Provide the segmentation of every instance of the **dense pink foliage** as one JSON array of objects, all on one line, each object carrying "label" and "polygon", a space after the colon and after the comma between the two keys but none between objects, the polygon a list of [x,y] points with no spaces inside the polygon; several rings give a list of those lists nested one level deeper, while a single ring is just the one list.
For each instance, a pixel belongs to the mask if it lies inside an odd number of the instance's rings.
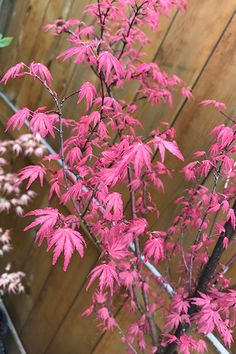
[{"label": "dense pink foliage", "polygon": [[[141,123],[137,118],[138,101],[145,100],[153,105],[166,104],[172,106],[172,90],[179,90],[186,99],[193,100],[193,94],[176,75],[170,76],[161,70],[156,63],[144,62],[143,50],[149,40],[144,31],[145,25],[156,31],[159,27],[159,16],[168,16],[173,9],[184,10],[188,4],[186,0],[98,0],[87,6],[86,11],[97,23],[89,24],[75,20],[57,20],[52,24],[46,26],[46,30],[53,29],[57,35],[64,33],[68,35],[69,49],[58,55],[56,59],[71,60],[75,65],[86,64],[94,75],[93,82],[85,81],[78,90],[60,99],[53,88],[53,82],[50,72],[43,64],[33,62],[30,66],[20,63],[9,69],[2,80],[5,85],[10,78],[27,75],[39,81],[50,95],[55,106],[53,111],[41,106],[36,112],[24,107],[9,119],[6,128],[20,129],[27,119],[34,135],[57,140],[58,151],[43,158],[38,165],[24,167],[18,175],[18,184],[27,181],[26,190],[38,179],[41,185],[46,177],[50,184],[49,200],[54,194],[58,199],[58,209],[47,207],[29,212],[26,216],[33,216],[33,220],[25,230],[37,227],[36,241],[40,245],[45,239],[49,250],[53,247],[53,265],[64,252],[64,271],[68,268],[73,252],[86,257],[86,238],[89,237],[100,250],[100,263],[91,270],[87,290],[95,282],[97,287],[92,296],[92,305],[84,314],[96,313],[105,330],[117,328],[130,352],[161,353],[172,353],[177,345],[180,353],[188,354],[192,349],[202,354],[206,352],[206,340],[194,338],[194,331],[205,335],[215,330],[227,347],[232,343],[232,328],[235,322],[236,291],[229,288],[230,282],[224,269],[220,263],[220,256],[230,248],[235,227],[235,166],[233,157],[236,150],[234,118],[229,117],[230,125],[222,124],[212,130],[213,141],[208,151],[197,151],[190,162],[181,171],[191,184],[176,201],[179,206],[179,212],[167,230],[152,230],[150,223],[151,217],[161,218],[158,208],[158,191],[165,191],[165,178],[171,176],[171,166],[166,166],[166,155],[170,154],[182,162],[184,158],[177,144],[175,129],[164,122],[145,137],[139,135]],[[136,321],[130,324],[127,334],[122,330],[114,317],[115,307],[113,300],[120,293],[129,311],[136,312]],[[74,120],[63,117],[63,106],[73,96],[77,96],[77,103],[85,111]],[[146,260],[157,265],[165,265],[166,271],[163,278],[154,279],[152,273],[143,265]],[[125,85],[133,82],[138,84],[137,94],[131,103],[119,95],[126,90]],[[222,110],[227,108],[224,103],[208,99],[201,102],[203,106],[212,105],[223,118],[228,116]],[[162,334],[158,333],[155,322],[158,316],[164,316],[165,325]],[[166,281],[171,284],[175,292],[172,300],[164,295]],[[67,205],[72,214],[66,216],[60,211],[60,204]],[[209,188],[203,185],[203,179],[213,175]],[[179,279],[173,278],[172,259],[175,259],[174,270]]]}]

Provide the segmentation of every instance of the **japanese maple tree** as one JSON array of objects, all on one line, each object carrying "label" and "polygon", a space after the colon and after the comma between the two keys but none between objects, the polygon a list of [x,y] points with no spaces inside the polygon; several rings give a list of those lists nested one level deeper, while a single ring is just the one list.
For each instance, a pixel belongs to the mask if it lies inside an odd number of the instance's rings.
[{"label": "japanese maple tree", "polygon": [[[153,105],[166,104],[172,106],[172,90],[179,90],[185,98],[192,99],[193,95],[180,78],[161,71],[156,63],[144,61],[143,47],[150,42],[143,29],[149,26],[153,30],[159,29],[159,16],[168,16],[172,9],[184,10],[187,5],[187,0],[97,0],[87,6],[85,10],[93,21],[88,24],[76,19],[65,21],[60,19],[44,27],[58,35],[65,34],[70,46],[67,50],[59,54],[57,59],[64,61],[70,60],[76,65],[85,64],[90,68],[97,80],[84,82],[76,91],[61,98],[53,88],[53,79],[47,67],[40,63],[19,63],[9,69],[2,79],[2,83],[6,84],[10,78],[29,76],[33,79],[38,80],[51,97],[55,109],[40,107],[34,111],[26,107],[22,108],[9,119],[6,129],[19,130],[25,122],[34,135],[58,140],[59,150],[41,159],[40,164],[27,166],[18,173],[18,181],[27,189],[37,180],[43,185],[45,177],[50,185],[49,199],[56,194],[58,201],[58,208],[47,207],[29,212],[26,216],[34,218],[26,229],[37,228],[36,241],[39,245],[46,240],[48,250],[53,249],[53,264],[64,253],[64,271],[68,268],[73,253],[80,257],[86,257],[86,238],[89,237],[100,251],[100,263],[91,270],[88,287],[96,281],[98,289],[93,293],[91,307],[83,314],[88,315],[95,312],[105,330],[118,329],[130,352],[161,353],[173,353],[178,346],[179,352],[186,354],[193,350],[199,353],[206,353],[207,343],[203,336],[216,331],[226,346],[231,345],[236,312],[236,291],[231,289],[227,271],[234,261],[234,255],[224,267],[220,262],[222,255],[232,247],[235,224],[236,201],[234,153],[236,149],[235,140],[235,120],[225,113],[226,107],[222,102],[206,99],[201,105],[211,105],[223,116],[228,118],[229,125],[221,124],[212,130],[212,143],[208,151],[199,151],[194,154],[193,161],[183,168],[182,172],[192,184],[176,201],[179,206],[179,212],[166,230],[153,230],[150,225],[150,217],[161,218],[157,205],[159,191],[164,191],[165,181],[171,174],[170,166],[165,166],[166,154],[170,154],[183,162],[184,158],[175,140],[176,133],[174,128],[163,122],[146,136],[140,135],[142,124],[137,118],[138,101],[145,100]],[[114,298],[121,294],[129,311],[136,313],[136,322],[131,322],[127,334],[121,329],[114,315]],[[75,96],[84,113],[75,119],[64,117],[64,104]],[[133,82],[137,84],[137,93],[131,102],[120,96],[125,93],[126,85]],[[152,262],[157,267],[160,262],[166,264],[166,273],[155,279],[149,266]],[[155,323],[160,316],[164,317],[165,325],[161,332]],[[68,206],[71,215],[62,215],[60,204]],[[176,259],[175,269],[179,279],[170,270],[172,257]],[[165,291],[167,285],[171,286],[173,298],[166,298]],[[201,181],[212,176],[211,186],[207,187]],[[192,242],[189,246],[184,245],[186,238]],[[202,333],[201,340],[194,333]]]}]

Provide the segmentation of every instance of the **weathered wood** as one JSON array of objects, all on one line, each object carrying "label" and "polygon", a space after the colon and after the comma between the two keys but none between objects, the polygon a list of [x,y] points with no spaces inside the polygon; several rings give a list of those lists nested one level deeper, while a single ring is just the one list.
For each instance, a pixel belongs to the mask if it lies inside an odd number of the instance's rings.
[{"label": "weathered wood", "polygon": [[[7,32],[9,35],[13,35],[14,39],[11,46],[7,47],[7,53],[5,54],[1,50],[0,63],[0,68],[4,73],[10,66],[20,62],[24,62],[28,65],[30,60],[32,51],[36,44],[38,46],[37,39],[40,31],[41,33],[41,27],[44,16],[48,6],[49,0],[41,1],[33,0],[28,1],[16,1],[15,7],[13,13],[12,19]],[[19,93],[19,84],[16,80],[12,80],[7,87],[7,91],[10,97],[15,100]],[[9,59],[10,60],[6,60],[6,54]],[[19,34],[14,37],[17,32]],[[18,29],[18,32],[15,30]]]},{"label": "weathered wood", "polygon": [[[230,22],[235,11],[236,5],[235,0],[217,4],[217,11],[213,10],[215,6],[215,0],[209,0],[205,1],[200,5],[194,0],[189,1],[188,10],[183,14],[179,12],[165,40],[157,53],[155,60],[162,70],[166,71],[170,75],[177,75],[184,80],[184,85],[188,87],[194,87],[199,79],[201,80],[201,76],[202,72],[215,52],[216,48],[221,42],[222,37]],[[139,106],[139,114],[142,122],[142,117],[149,117],[145,122],[145,133],[156,128],[160,121],[165,120],[171,122],[174,120],[184,101],[178,90],[173,95],[173,108],[171,109],[166,105],[162,104],[158,106],[153,107],[148,103],[141,102]],[[217,84],[217,80],[215,80],[213,85]]]},{"label": "weathered wood", "polygon": [[[91,353],[91,350],[99,337],[101,336],[101,330],[96,324],[94,316],[88,318],[86,317],[82,317],[81,313],[89,307],[91,303],[91,299],[92,289],[86,293],[85,286],[72,304],[67,315],[59,328],[55,336],[52,340],[45,352],[45,354],[55,354],[53,353],[64,354],[66,350],[66,354],[78,354]],[[68,340],[64,341],[66,337]]]},{"label": "weathered wood", "polygon": [[[61,323],[64,319],[71,305],[77,296],[81,302],[81,295],[80,291],[87,276],[86,276],[97,261],[98,255],[94,247],[88,242],[85,254],[85,259],[80,259],[77,254],[73,256],[72,261],[67,272],[65,274],[62,268],[62,258],[60,261],[51,271],[48,275],[43,287],[39,295],[34,304],[34,307],[30,313],[20,333],[22,339],[30,353],[41,354],[45,350]],[[36,261],[40,259],[35,253],[33,256]],[[29,259],[29,265],[33,262]]]},{"label": "weathered wood", "polygon": [[[203,150],[208,148],[211,140],[208,136],[211,129],[216,125],[225,122],[225,118],[219,113],[210,108],[203,107],[198,103],[202,100],[208,98],[214,98],[222,102],[226,102],[228,107],[227,114],[232,115],[236,114],[234,104],[236,96],[234,76],[236,63],[235,28],[236,19],[234,17],[212,57],[202,74],[200,79],[196,85],[193,92],[195,96],[195,100],[191,102],[187,102],[184,106],[174,126],[177,132],[177,141],[184,156],[186,165],[192,158],[192,153],[198,150]],[[159,227],[165,227],[174,215],[176,208],[169,208],[170,202],[174,200],[187,186],[182,174],[176,172],[173,184],[173,180],[166,179],[165,188],[166,191],[165,196],[162,194],[158,194],[158,198],[161,215],[165,215],[155,224]],[[167,165],[177,170],[184,164],[173,158],[167,154],[166,161]]]},{"label": "weathered wood", "polygon": [[[16,29],[23,29],[23,26],[27,11],[27,1],[17,2],[17,0],[14,4],[14,5],[11,17],[7,27],[8,27],[6,32],[5,35],[10,36],[14,36],[16,31]],[[5,72],[8,68],[10,66],[14,64],[17,53],[17,49],[19,48],[20,42],[15,38],[13,42],[12,41],[12,45],[7,48],[7,55],[5,51],[1,50],[0,53],[0,66],[1,74]],[[23,30],[22,31],[21,33],[23,33]]]},{"label": "weathered wood", "polygon": [[12,14],[13,7],[15,2],[15,0],[2,0],[0,4],[0,33],[5,34],[6,32],[7,27],[9,23],[9,19],[11,18]]},{"label": "weathered wood", "polygon": [[[52,31],[47,32],[42,28],[47,24],[52,23],[59,17],[65,19],[67,19],[73,5],[74,0],[65,1],[63,0],[50,0],[48,6],[46,9],[45,14],[40,25],[38,35],[30,54],[27,65],[28,64],[34,61],[36,62],[40,62],[46,65],[50,68],[52,62],[55,58],[57,54],[58,46],[59,42],[59,38],[53,35]],[[16,101],[17,105],[20,106],[24,105],[27,97],[27,103],[32,109],[39,106],[39,102],[38,102],[40,94],[41,94],[42,86],[39,82],[35,81],[30,78],[24,78],[21,84],[21,89]]]}]

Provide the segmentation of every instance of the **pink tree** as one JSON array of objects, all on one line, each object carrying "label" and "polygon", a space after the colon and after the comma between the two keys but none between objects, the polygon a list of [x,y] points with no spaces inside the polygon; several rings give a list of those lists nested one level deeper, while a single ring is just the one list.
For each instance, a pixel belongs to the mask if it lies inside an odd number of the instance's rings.
[{"label": "pink tree", "polygon": [[[25,134],[14,140],[0,140],[0,213],[13,213],[21,217],[24,213],[24,209],[36,195],[32,190],[27,190],[27,191],[18,184],[18,177],[14,169],[14,165],[16,158],[34,155],[41,158],[47,149],[38,141],[42,139],[38,136],[36,139],[32,134]],[[24,291],[22,280],[25,275],[22,271],[12,272],[10,263],[6,263],[4,271],[0,275],[0,296],[2,296],[6,293],[20,293]],[[3,257],[7,253],[12,250],[10,233],[10,229],[3,229],[0,224],[0,257]]]},{"label": "pink tree", "polygon": [[[231,126],[221,125],[212,130],[213,140],[209,151],[199,151],[194,154],[194,161],[182,169],[187,181],[192,181],[192,185],[176,202],[180,205],[179,212],[167,230],[152,230],[149,223],[150,217],[161,218],[155,202],[159,191],[164,191],[164,180],[172,173],[165,163],[165,154],[170,153],[180,160],[184,159],[175,140],[175,130],[164,122],[145,137],[138,133],[142,124],[136,117],[139,100],[146,100],[155,106],[162,103],[172,105],[172,90],[179,89],[187,99],[193,99],[192,93],[177,76],[169,76],[154,63],[143,62],[143,48],[149,41],[142,28],[148,25],[154,30],[159,27],[159,17],[168,15],[173,8],[184,10],[187,4],[185,0],[98,0],[85,9],[96,20],[93,26],[72,18],[68,21],[58,20],[46,26],[46,30],[53,29],[57,35],[65,33],[71,47],[56,57],[65,61],[73,58],[75,65],[83,63],[89,66],[97,79],[97,86],[87,81],[76,91],[61,99],[53,89],[51,73],[43,64],[33,62],[30,66],[20,63],[9,69],[1,81],[6,84],[10,78],[29,76],[39,81],[50,95],[55,106],[53,111],[41,106],[35,111],[23,108],[10,118],[6,128],[20,129],[25,122],[29,122],[29,127],[34,134],[39,134],[44,138],[50,137],[59,141],[60,149],[54,154],[49,154],[41,160],[40,164],[27,166],[18,175],[20,184],[27,180],[26,190],[38,178],[41,184],[46,177],[51,186],[49,200],[55,193],[59,201],[58,209],[49,207],[31,211],[26,215],[35,217],[26,229],[37,228],[36,241],[40,245],[45,239],[49,250],[53,248],[53,265],[64,252],[64,270],[66,271],[73,253],[77,252],[80,257],[84,256],[86,246],[85,235],[91,239],[101,252],[100,264],[91,271],[88,287],[96,281],[98,286],[92,297],[92,303],[85,316],[95,311],[105,330],[117,328],[131,352],[172,353],[178,348],[181,353],[188,353],[191,349],[203,354],[206,350],[205,340],[194,337],[194,332],[206,335],[216,330],[226,345],[231,346],[236,304],[236,291],[230,289],[230,283],[220,263],[222,254],[232,247],[235,224],[235,167],[233,157],[235,150],[235,119],[228,116]],[[124,333],[114,317],[113,298],[121,293],[125,295],[126,305],[130,311],[138,313],[136,321],[130,324],[128,333]],[[77,95],[79,105],[85,102],[84,115],[75,120],[64,118],[63,113],[64,103]],[[159,287],[153,286],[152,275],[144,263],[150,261],[156,265],[160,262],[166,264],[166,275],[157,279]],[[118,96],[128,82],[136,82],[138,86],[137,94],[131,103]],[[225,116],[225,104],[212,100],[205,100],[200,104],[211,105]],[[168,302],[163,294],[167,281],[173,288],[173,298]],[[179,278],[177,283],[170,271],[170,260],[174,257],[178,262],[175,268]],[[156,325],[156,318],[161,315],[165,318],[165,327],[160,334]],[[208,188],[201,184],[202,178],[213,175],[212,185]],[[60,212],[60,204],[66,205],[73,211],[67,217]],[[192,240],[190,247],[183,247],[187,238]],[[228,262],[228,267],[234,262],[234,257]]]}]

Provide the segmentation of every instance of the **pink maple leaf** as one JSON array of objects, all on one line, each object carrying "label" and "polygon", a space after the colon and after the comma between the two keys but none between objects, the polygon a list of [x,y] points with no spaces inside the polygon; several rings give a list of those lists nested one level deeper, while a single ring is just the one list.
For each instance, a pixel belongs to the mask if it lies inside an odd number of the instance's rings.
[{"label": "pink maple leaf", "polygon": [[50,72],[46,66],[40,63],[35,63],[33,62],[30,66],[30,72],[32,76],[34,76],[38,75],[42,81],[46,81],[49,86],[50,86],[52,81],[52,77]]},{"label": "pink maple leaf", "polygon": [[84,47],[80,48],[82,47],[73,47],[71,48],[70,48],[64,51],[57,56],[56,59],[61,59],[59,58],[64,57],[63,61],[65,61],[71,57],[76,54],[79,54],[81,50]]},{"label": "pink maple leaf", "polygon": [[21,170],[18,174],[18,179],[19,183],[27,179],[29,179],[26,189],[28,189],[34,181],[35,181],[38,177],[40,181],[40,185],[43,186],[43,179],[46,172],[44,167],[35,165],[29,165]]},{"label": "pink maple leaf", "polygon": [[47,250],[50,250],[54,245],[55,247],[53,253],[53,265],[55,265],[61,253],[64,252],[64,264],[63,268],[65,272],[66,271],[70,262],[72,255],[75,250],[78,252],[81,257],[83,257],[84,253],[85,242],[81,234],[77,231],[73,230],[74,229],[63,227],[65,228],[58,228],[52,235],[49,241]]},{"label": "pink maple leaf", "polygon": [[218,111],[223,110],[221,109],[226,109],[226,105],[224,103],[214,100],[204,100],[200,102],[200,104],[205,106],[210,105],[214,106]]},{"label": "pink maple leaf", "polygon": [[193,98],[193,95],[190,88],[182,87],[181,90],[182,95],[186,98],[190,100],[194,99]]},{"label": "pink maple leaf", "polygon": [[52,24],[48,24],[43,27],[44,30],[47,31],[51,29],[55,29],[56,34],[60,34],[65,31],[69,29],[70,26],[75,25],[80,25],[81,23],[82,22],[76,19],[69,19],[68,21],[64,21],[64,20],[60,18],[60,19],[55,20]]},{"label": "pink maple leaf", "polygon": [[72,199],[73,201],[77,201],[80,197],[82,192],[82,186],[83,188],[81,181],[77,181],[74,185],[70,187],[68,191],[62,196],[61,201],[65,204]]},{"label": "pink maple leaf", "polygon": [[50,186],[49,197],[48,195],[49,201],[52,197],[53,193],[55,193],[60,200],[61,194],[61,190],[59,182],[57,178],[53,179],[51,179],[50,182]]},{"label": "pink maple leaf", "polygon": [[121,282],[127,288],[131,287],[138,278],[138,273],[135,271],[124,271],[119,274]]},{"label": "pink maple leaf", "polygon": [[113,259],[121,259],[129,255],[131,254],[128,250],[131,241],[129,235],[125,233],[124,235],[122,228],[121,230],[118,223],[116,226],[114,226],[106,236],[106,242],[105,249]]},{"label": "pink maple leaf", "polygon": [[226,250],[228,248],[229,240],[227,237],[224,237],[223,242],[223,246]]},{"label": "pink maple leaf", "polygon": [[[122,108],[119,102],[112,97],[105,97],[103,101],[104,101],[103,105],[104,109],[105,110],[109,111],[114,110],[114,112],[118,112],[122,113]],[[96,103],[102,103],[102,97],[101,99],[100,97],[96,99]]]},{"label": "pink maple leaf", "polygon": [[98,266],[97,266],[90,272],[91,278],[86,289],[86,290],[89,288],[96,278],[99,278],[99,284],[100,292],[103,292],[104,288],[109,288],[112,296],[113,294],[114,286],[114,282],[117,282],[119,285],[119,280],[118,275],[112,262],[108,264],[104,263]]},{"label": "pink maple leaf", "polygon": [[104,122],[100,121],[99,125],[98,126],[98,132],[99,136],[102,140],[110,137],[109,136],[107,133],[106,123],[105,125]]},{"label": "pink maple leaf", "polygon": [[163,344],[170,344],[176,341],[177,339],[178,341],[177,337],[171,334],[162,334],[162,338],[163,336],[165,341]]},{"label": "pink maple leaf", "polygon": [[216,201],[214,203],[213,201],[211,208],[210,207],[207,211],[207,214],[210,214],[216,212],[220,209],[221,205]]},{"label": "pink maple leaf", "polygon": [[86,102],[86,110],[88,111],[91,106],[93,101],[96,96],[96,89],[94,85],[89,82],[85,82],[81,87],[79,92],[78,99],[77,103],[80,103],[85,96]]},{"label": "pink maple leaf", "polygon": [[223,321],[218,311],[217,310],[213,310],[210,306],[208,308],[207,306],[202,308],[200,312],[195,316],[194,317],[197,323],[199,332],[204,334],[207,335],[207,334],[212,332],[215,328],[215,326],[218,330],[223,324]]},{"label": "pink maple leaf", "polygon": [[169,330],[176,329],[178,326],[180,322],[181,324],[181,315],[178,313],[172,313],[168,315],[167,318],[165,325],[165,328]]},{"label": "pink maple leaf", "polygon": [[99,55],[98,60],[99,66],[98,64],[98,68],[99,74],[104,68],[105,74],[105,81],[108,82],[110,73],[111,73],[112,69],[114,70],[116,75],[119,81],[122,77],[123,77],[124,73],[122,66],[118,59],[115,57],[110,53],[106,51],[102,51]]},{"label": "pink maple leaf", "polygon": [[55,114],[49,114],[38,112],[36,112],[33,116],[30,123],[30,127],[32,128],[34,134],[35,134],[39,133],[41,137],[45,138],[46,137],[48,133],[54,138],[55,138],[55,135],[53,129],[54,128],[53,125],[58,118],[59,117]]},{"label": "pink maple leaf", "polygon": [[37,209],[29,212],[24,216],[36,216],[36,219],[23,230],[26,231],[30,229],[38,226],[41,225],[36,235],[36,243],[38,240],[39,244],[41,244],[44,238],[48,238],[52,233],[54,228],[58,221],[63,216],[59,213],[58,209],[50,208],[47,208],[43,209]]},{"label": "pink maple leaf", "polygon": [[184,158],[178,147],[177,143],[175,141],[169,142],[171,141],[167,141],[159,137],[155,137],[153,141],[154,141],[154,144],[155,148],[159,148],[162,163],[164,162],[165,156],[165,150],[167,150],[172,154],[178,158],[183,161],[184,159]]},{"label": "pink maple leaf", "polygon": [[230,208],[227,215],[227,221],[230,220],[231,222],[231,224],[234,230],[235,230],[236,222],[235,214],[234,209]]},{"label": "pink maple leaf", "polygon": [[103,307],[99,310],[98,314],[102,321],[106,321],[110,316],[109,314],[109,310],[105,307]]},{"label": "pink maple leaf", "polygon": [[129,225],[129,232],[133,233],[135,237],[137,237],[141,235],[145,232],[145,230],[147,227],[147,220],[143,218],[133,218]]},{"label": "pink maple leaf", "polygon": [[193,162],[192,162],[187,165],[183,168],[183,171],[185,175],[186,180],[189,181],[194,180],[196,177],[196,169],[198,162],[199,161],[195,161]]},{"label": "pink maple leaf", "polygon": [[82,124],[84,124],[89,127],[90,123],[94,127],[99,123],[101,119],[101,115],[100,112],[96,111],[93,111],[91,114],[81,117],[80,122]]},{"label": "pink maple leaf", "polygon": [[121,176],[120,170],[119,166],[116,166],[112,168],[104,168],[99,172],[99,176],[100,176],[102,182],[106,185],[110,185],[110,187],[112,187],[117,183]]},{"label": "pink maple leaf", "polygon": [[142,142],[137,142],[130,146],[129,152],[124,156],[123,160],[123,164],[128,165],[133,159],[134,169],[136,177],[140,177],[141,170],[145,165],[150,171],[151,169],[151,160],[150,156],[151,152],[151,148],[146,144],[140,143]]},{"label": "pink maple leaf", "polygon": [[203,354],[207,352],[207,346],[205,341],[200,339],[201,340],[196,341],[196,349],[199,354]]},{"label": "pink maple leaf", "polygon": [[173,300],[171,304],[171,309],[180,314],[181,313],[187,314],[189,306],[190,306],[189,301],[185,300],[185,296],[184,289],[178,289],[178,293],[173,296]]},{"label": "pink maple leaf", "polygon": [[20,129],[28,118],[29,118],[30,114],[30,110],[27,108],[25,107],[15,113],[8,121],[5,131],[6,132],[12,125],[13,129],[13,130],[18,129]]},{"label": "pink maple leaf", "polygon": [[222,125],[220,130],[218,131],[217,138],[220,142],[220,146],[221,148],[225,148],[227,145],[231,144],[234,139],[234,134],[235,134],[232,128]]},{"label": "pink maple leaf", "polygon": [[159,237],[148,240],[145,244],[144,250],[144,254],[147,259],[148,259],[152,257],[154,258],[154,263],[157,264],[159,260],[163,259],[164,257],[164,242],[162,238]]},{"label": "pink maple leaf", "polygon": [[77,47],[73,47],[59,54],[56,58],[57,59],[64,57],[63,61],[65,61],[71,57],[75,55],[76,55],[76,57],[74,61],[74,63],[84,62],[86,57],[87,56],[92,57],[90,56],[94,56],[91,49],[89,45],[84,45]]},{"label": "pink maple leaf", "polygon": [[121,259],[131,254],[129,253],[131,252],[127,251],[127,246],[123,239],[121,238],[116,238],[116,240],[114,240],[111,242],[109,242],[106,248],[106,250],[113,259]]},{"label": "pink maple leaf", "polygon": [[151,160],[150,156],[151,152],[151,148],[147,145],[142,143],[138,143],[133,146],[134,159],[134,170],[137,178],[138,177],[139,177],[141,172],[141,168],[144,166],[146,166],[150,171],[151,169]]},{"label": "pink maple leaf", "polygon": [[25,69],[25,64],[21,62],[21,63],[16,64],[16,65],[11,67],[5,74],[1,80],[1,84],[2,83],[6,84],[10,78],[15,78],[19,76],[21,76],[25,74],[24,72],[22,73],[21,71],[24,67]]},{"label": "pink maple leaf", "polygon": [[82,157],[82,153],[80,148],[76,146],[72,148],[67,152],[65,160],[67,164],[69,162],[70,165],[72,166],[80,161]]},{"label": "pink maple leaf", "polygon": [[[115,221],[115,222],[122,219],[123,217],[123,203],[122,198],[120,193],[115,192],[108,195],[105,200],[106,210],[105,208],[104,216],[107,220],[111,221]],[[113,213],[110,212],[114,211],[113,212]]]},{"label": "pink maple leaf", "polygon": [[180,354],[190,354],[191,350],[194,349],[195,349],[195,342],[192,337],[188,336],[184,334],[182,335],[181,335],[178,341],[178,347]]}]

